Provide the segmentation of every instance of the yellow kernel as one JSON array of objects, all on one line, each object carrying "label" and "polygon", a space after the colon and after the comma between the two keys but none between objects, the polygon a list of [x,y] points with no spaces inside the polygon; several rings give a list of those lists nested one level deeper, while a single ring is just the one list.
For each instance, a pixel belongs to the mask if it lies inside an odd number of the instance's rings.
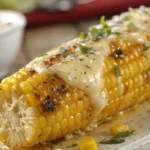
[{"label": "yellow kernel", "polygon": [[110,132],[112,135],[116,135],[122,132],[128,131],[129,129],[128,125],[124,124],[114,124],[116,125],[112,125],[110,128]]},{"label": "yellow kernel", "polygon": [[40,127],[40,128],[44,128],[46,126],[46,122],[45,117],[41,116],[39,118],[40,125],[39,123]]},{"label": "yellow kernel", "polygon": [[88,108],[90,105],[89,99],[86,97],[84,97],[83,101],[85,109],[89,109]]},{"label": "yellow kernel", "polygon": [[77,112],[82,112],[84,108],[83,101],[78,101],[77,106]]},{"label": "yellow kernel", "polygon": [[25,94],[32,92],[33,88],[32,89],[31,83],[30,85],[27,81],[23,81],[22,83],[21,81],[20,87]]},{"label": "yellow kernel", "polygon": [[41,102],[37,99],[36,98],[34,95],[35,94],[29,93],[31,94],[27,94],[26,97],[29,102],[31,106],[38,106],[40,103]]},{"label": "yellow kernel", "polygon": [[68,104],[63,111],[64,118],[68,118],[70,114],[69,111],[69,109]]},{"label": "yellow kernel", "polygon": [[40,134],[45,135],[49,135],[51,131],[51,127],[46,127],[42,129],[42,133]]},{"label": "yellow kernel", "polygon": [[80,142],[79,146],[80,150],[97,150],[97,144],[94,138],[92,137],[86,137],[84,138],[83,138]]},{"label": "yellow kernel", "polygon": [[77,114],[76,113],[76,106],[74,102],[70,107],[70,116]]},{"label": "yellow kernel", "polygon": [[61,129],[65,129],[67,125],[67,119],[63,119],[60,125]]},{"label": "yellow kernel", "polygon": [[63,118],[62,112],[60,111],[61,112],[57,112],[56,116],[56,120],[57,122],[61,122]]},{"label": "yellow kernel", "polygon": [[55,117],[53,116],[48,116],[47,115],[46,120],[48,126],[53,126],[55,123]]},{"label": "yellow kernel", "polygon": [[51,134],[48,136],[53,137],[55,138],[57,136],[58,132],[60,129],[60,124],[58,123],[56,123],[53,127],[51,131]]},{"label": "yellow kernel", "polygon": [[34,87],[36,87],[38,84],[36,80],[32,77],[29,77],[27,80],[28,84],[29,83]]},{"label": "yellow kernel", "polygon": [[77,113],[75,117],[75,124],[79,124],[81,121],[81,113]]},{"label": "yellow kernel", "polygon": [[73,130],[74,128],[74,118],[75,117],[71,116],[68,121],[68,126],[67,127],[69,132]]}]

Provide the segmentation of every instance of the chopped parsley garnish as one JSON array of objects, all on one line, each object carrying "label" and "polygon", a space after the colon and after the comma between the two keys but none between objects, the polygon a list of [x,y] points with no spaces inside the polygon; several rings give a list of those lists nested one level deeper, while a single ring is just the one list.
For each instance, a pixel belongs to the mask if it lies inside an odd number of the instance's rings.
[{"label": "chopped parsley garnish", "polygon": [[104,36],[110,35],[111,33],[111,28],[110,27],[105,20],[105,16],[102,16],[100,20],[100,22],[102,26],[103,27],[99,28],[94,27],[90,28],[89,34],[90,32],[90,38],[94,41],[96,41],[100,39]]},{"label": "chopped parsley garnish", "polygon": [[104,144],[119,144],[125,142],[125,139],[123,139],[130,136],[135,133],[134,132],[133,130],[129,131],[122,132],[115,136],[110,139],[105,139],[99,142],[99,143]]},{"label": "chopped parsley garnish", "polygon": [[48,55],[47,53],[43,54],[42,54],[39,56],[37,57],[42,57]]},{"label": "chopped parsley garnish", "polygon": [[143,44],[143,51],[145,51],[149,49],[150,47],[150,45]]},{"label": "chopped parsley garnish", "polygon": [[114,70],[116,74],[118,77],[122,75],[121,74],[120,69],[118,65],[115,65],[114,68]]},{"label": "chopped parsley garnish", "polygon": [[125,16],[124,16],[123,20],[127,21],[131,19],[132,19],[131,15],[127,15]]},{"label": "chopped parsley garnish", "polygon": [[119,144],[124,142],[126,140],[122,139],[118,138],[120,139],[115,139],[111,138],[113,139],[105,139],[99,142],[99,143],[104,144]]},{"label": "chopped parsley garnish", "polygon": [[88,35],[83,32],[80,33],[80,38],[85,39],[83,38],[87,38],[85,37]]},{"label": "chopped parsley garnish", "polygon": [[100,30],[94,27],[91,28],[89,33],[91,34],[91,38],[90,36],[91,40],[96,41],[102,38],[103,35],[101,31],[100,33]]},{"label": "chopped parsley garnish", "polygon": [[111,34],[111,30],[110,26],[106,23],[105,18],[105,16],[102,16],[100,20],[101,25],[102,23],[102,27],[101,31],[106,32],[109,36]]},{"label": "chopped parsley garnish", "polygon": [[60,47],[59,52],[62,53],[66,52],[68,50],[66,48],[62,47]]},{"label": "chopped parsley garnish", "polygon": [[75,143],[74,144],[73,143],[71,147],[75,147],[79,145]]},{"label": "chopped parsley garnish", "polygon": [[133,130],[129,131],[125,131],[120,133],[113,137],[115,139],[123,138],[128,137],[135,133],[135,131]]},{"label": "chopped parsley garnish", "polygon": [[129,27],[127,28],[134,30],[132,29],[136,29],[136,26],[131,22],[127,25]]},{"label": "chopped parsley garnish", "polygon": [[83,45],[79,45],[80,50],[84,53],[87,53],[91,51],[92,50],[94,49],[91,48]]}]

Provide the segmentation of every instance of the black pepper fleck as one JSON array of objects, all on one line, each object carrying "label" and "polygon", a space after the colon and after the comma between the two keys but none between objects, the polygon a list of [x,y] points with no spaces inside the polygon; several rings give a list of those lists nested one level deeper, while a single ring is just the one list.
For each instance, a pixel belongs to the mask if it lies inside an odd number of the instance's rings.
[{"label": "black pepper fleck", "polygon": [[44,112],[47,112],[45,111],[50,112],[54,112],[56,109],[55,103],[50,99],[50,96],[47,96],[45,101],[42,102],[42,107]]},{"label": "black pepper fleck", "polygon": [[54,78],[50,80],[54,82],[56,80]]},{"label": "black pepper fleck", "polygon": [[78,60],[83,61],[85,59],[80,59]]},{"label": "black pepper fleck", "polygon": [[53,86],[51,89],[52,93],[54,90]]},{"label": "black pepper fleck", "polygon": [[123,51],[120,49],[119,49],[115,51],[112,55],[115,59],[123,59],[125,55]]},{"label": "black pepper fleck", "polygon": [[91,67],[87,65],[85,66],[90,69]]}]

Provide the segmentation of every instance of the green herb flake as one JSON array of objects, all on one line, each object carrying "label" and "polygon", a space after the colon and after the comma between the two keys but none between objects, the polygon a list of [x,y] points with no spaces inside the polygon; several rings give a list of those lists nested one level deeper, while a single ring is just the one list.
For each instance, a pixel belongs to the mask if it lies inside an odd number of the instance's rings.
[{"label": "green herb flake", "polygon": [[54,150],[54,147],[52,146],[51,145],[50,150]]},{"label": "green herb flake", "polygon": [[101,144],[119,144],[125,142],[125,139],[124,138],[128,137],[135,133],[135,131],[131,130],[132,131],[128,131],[122,132],[115,136],[110,139],[105,139],[99,142]]},{"label": "green herb flake", "polygon": [[106,32],[109,36],[111,34],[111,30],[110,26],[106,23],[105,18],[105,16],[102,16],[100,20],[100,22],[102,25],[101,31],[104,32]]},{"label": "green herb flake", "polygon": [[60,47],[59,50],[60,53],[64,53],[68,50],[66,48],[62,47]]},{"label": "green herb flake", "polygon": [[83,45],[79,45],[80,50],[84,53],[89,53],[87,52],[91,51],[91,48]]},{"label": "green herb flake", "polygon": [[118,65],[115,65],[114,68],[114,70],[116,74],[118,77],[122,75],[121,74],[120,69]]},{"label": "green herb flake", "polygon": [[101,39],[102,37],[110,35],[112,32],[110,27],[105,20],[105,16],[102,16],[100,20],[100,24],[103,26],[101,28],[91,27],[89,31],[90,36],[89,36],[91,40],[96,41]]},{"label": "green herb flake", "polygon": [[74,143],[74,145],[73,143],[71,147],[75,147],[79,145],[76,143]]},{"label": "green herb flake", "polygon": [[101,23],[103,27],[108,26],[105,20],[105,16],[102,16],[100,19],[100,23]]},{"label": "green herb flake", "polygon": [[84,39],[84,38],[88,37],[86,36],[88,35],[83,32],[80,33],[80,38]]},{"label": "green herb flake", "polygon": [[106,139],[101,141],[98,143],[103,144],[119,144],[125,142],[125,140],[123,139],[110,139],[108,140]]},{"label": "green herb flake", "polygon": [[116,139],[128,137],[135,133],[135,131],[133,130],[129,131],[122,132],[113,137],[113,139]]},{"label": "green herb flake", "polygon": [[125,16],[124,16],[123,20],[126,21],[131,20],[132,19],[131,15],[127,15]]},{"label": "green herb flake", "polygon": [[37,57],[42,57],[48,55],[47,53],[43,54],[42,54],[39,56]]},{"label": "green herb flake", "polygon": [[143,51],[145,51],[149,49],[150,47],[150,45],[143,44],[142,47],[143,45]]},{"label": "green herb flake", "polygon": [[94,41],[96,41],[102,38],[103,34],[100,30],[94,27],[93,27],[91,28],[90,29],[91,39]]},{"label": "green herb flake", "polygon": [[136,26],[131,22],[127,25],[128,27],[128,28],[132,29],[136,29]]}]

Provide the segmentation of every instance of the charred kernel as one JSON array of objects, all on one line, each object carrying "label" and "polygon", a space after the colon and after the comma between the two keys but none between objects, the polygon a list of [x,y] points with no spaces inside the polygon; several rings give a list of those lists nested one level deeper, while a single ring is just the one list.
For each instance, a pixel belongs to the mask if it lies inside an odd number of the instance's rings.
[{"label": "charred kernel", "polygon": [[29,68],[28,71],[29,72],[33,74],[37,71],[33,70],[35,69]]},{"label": "charred kernel", "polygon": [[123,59],[125,55],[123,51],[120,49],[116,50],[113,54],[113,57],[116,59]]},{"label": "charred kernel", "polygon": [[62,84],[61,83],[61,88],[60,86],[57,90],[57,92],[65,92],[66,90],[66,86]]},{"label": "charred kernel", "polygon": [[54,112],[56,110],[55,103],[52,101],[46,100],[44,104],[42,104],[43,110],[44,111]]},{"label": "charred kernel", "polygon": [[56,109],[55,102],[50,99],[50,96],[47,96],[45,101],[42,102],[42,105],[43,111],[54,112]]}]

